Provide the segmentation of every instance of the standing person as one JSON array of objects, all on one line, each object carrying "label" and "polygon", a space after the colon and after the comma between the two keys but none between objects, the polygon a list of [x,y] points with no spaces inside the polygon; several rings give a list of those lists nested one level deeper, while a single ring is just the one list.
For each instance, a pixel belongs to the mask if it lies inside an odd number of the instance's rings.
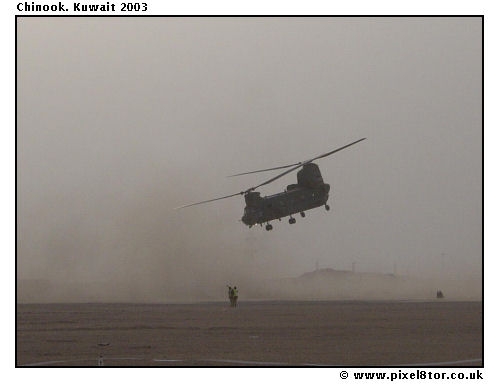
[{"label": "standing person", "polygon": [[233,306],[235,307],[237,306],[238,294],[238,290],[236,286],[233,289]]},{"label": "standing person", "polygon": [[230,302],[230,306],[234,306],[233,304],[234,302],[233,291],[232,287],[228,286],[227,285],[228,289],[228,297]]}]

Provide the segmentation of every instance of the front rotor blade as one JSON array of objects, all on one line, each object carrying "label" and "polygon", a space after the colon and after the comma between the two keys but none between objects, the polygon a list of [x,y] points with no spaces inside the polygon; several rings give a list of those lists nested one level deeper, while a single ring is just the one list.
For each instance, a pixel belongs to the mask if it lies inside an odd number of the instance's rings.
[{"label": "front rotor blade", "polygon": [[192,206],[206,203],[210,202],[224,199],[240,195],[241,195],[245,192],[240,192],[238,193],[237,193],[229,195],[222,197],[212,199],[195,203],[190,204],[174,208],[175,210],[184,208]]}]

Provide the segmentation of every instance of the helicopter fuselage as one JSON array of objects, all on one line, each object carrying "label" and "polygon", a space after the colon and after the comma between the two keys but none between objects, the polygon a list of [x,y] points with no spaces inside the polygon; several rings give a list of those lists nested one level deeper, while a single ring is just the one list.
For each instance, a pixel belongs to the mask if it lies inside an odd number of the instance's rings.
[{"label": "helicopter fuselage", "polygon": [[297,174],[297,184],[288,185],[285,191],[269,196],[261,197],[259,192],[250,192],[245,195],[246,205],[242,219],[242,222],[250,227],[256,224],[268,223],[273,220],[279,219],[325,205],[328,201],[330,188],[329,184],[324,183],[318,166],[314,163],[304,164],[302,169]]}]

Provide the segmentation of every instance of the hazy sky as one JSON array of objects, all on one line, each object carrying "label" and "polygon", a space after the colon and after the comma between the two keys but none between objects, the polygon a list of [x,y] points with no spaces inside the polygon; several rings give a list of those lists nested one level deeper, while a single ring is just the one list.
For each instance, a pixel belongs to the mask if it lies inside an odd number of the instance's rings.
[{"label": "hazy sky", "polygon": [[[203,298],[204,291],[230,283],[301,275],[315,266],[349,269],[354,261],[358,271],[393,272],[418,276],[481,280],[482,263],[481,18],[93,18],[19,18],[17,29],[18,278],[47,279],[55,283],[112,284],[124,299],[154,300],[170,296]],[[226,178],[229,174],[301,161],[364,137],[368,140],[318,162],[324,179],[331,185],[330,212],[320,208],[309,212],[294,225],[276,221],[270,233],[259,227],[247,228],[239,221],[245,204],[241,197],[175,211],[173,207],[241,191],[271,177],[273,173]],[[293,173],[261,189],[263,195],[279,192],[296,179]]]}]

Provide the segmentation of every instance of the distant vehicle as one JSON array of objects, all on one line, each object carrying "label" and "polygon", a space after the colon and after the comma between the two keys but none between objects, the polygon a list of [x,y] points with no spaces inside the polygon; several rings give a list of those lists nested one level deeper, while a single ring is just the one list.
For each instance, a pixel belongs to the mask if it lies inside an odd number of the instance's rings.
[{"label": "distant vehicle", "polygon": [[[330,207],[327,203],[329,197],[330,185],[324,182],[318,166],[313,161],[330,155],[367,139],[363,138],[349,144],[308,160],[288,165],[230,175],[230,177],[280,169],[291,168],[258,185],[241,192],[221,197],[182,206],[175,209],[184,208],[240,195],[244,195],[246,205],[244,210],[244,214],[241,220],[244,224],[250,227],[254,225],[266,223],[267,232],[273,228],[270,221],[289,216],[289,223],[293,225],[296,221],[292,215],[298,213],[305,218],[305,211],[322,206],[328,211]],[[288,185],[284,191],[273,195],[261,197],[259,192],[254,192],[258,188],[264,186],[299,168],[303,168],[297,172],[297,184]]]}]

